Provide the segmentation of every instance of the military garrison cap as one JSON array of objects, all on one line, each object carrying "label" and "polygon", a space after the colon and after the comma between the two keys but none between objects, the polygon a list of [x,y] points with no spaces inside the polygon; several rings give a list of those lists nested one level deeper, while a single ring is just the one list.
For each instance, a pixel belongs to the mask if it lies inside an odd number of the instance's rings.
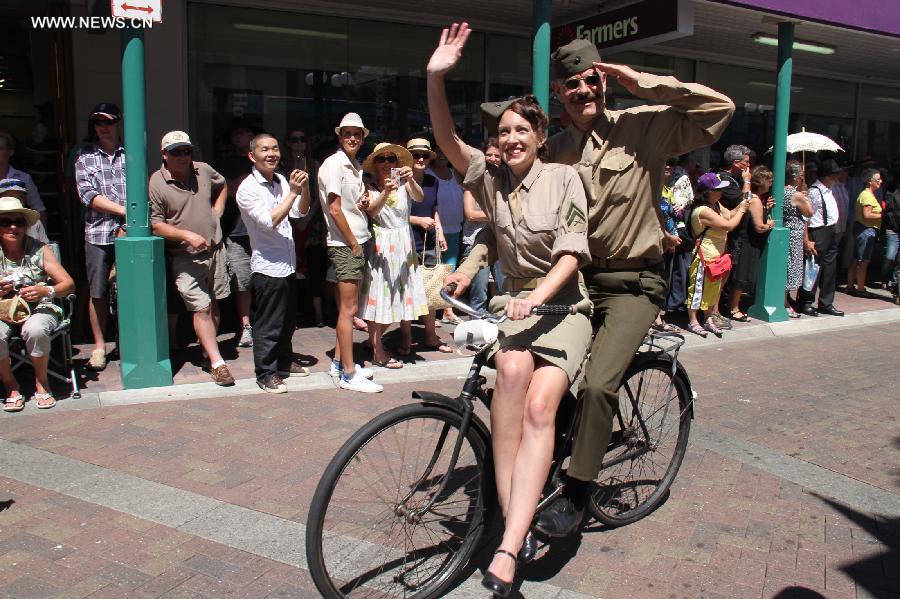
[{"label": "military garrison cap", "polygon": [[593,62],[600,62],[601,58],[595,44],[585,38],[578,38],[559,48],[551,55],[551,75],[553,79],[564,79],[578,74],[590,68]]},{"label": "military garrison cap", "polygon": [[506,100],[493,102],[481,103],[482,117],[483,123],[488,132],[492,136],[498,135],[498,127],[499,121],[502,115],[518,98],[511,98]]}]

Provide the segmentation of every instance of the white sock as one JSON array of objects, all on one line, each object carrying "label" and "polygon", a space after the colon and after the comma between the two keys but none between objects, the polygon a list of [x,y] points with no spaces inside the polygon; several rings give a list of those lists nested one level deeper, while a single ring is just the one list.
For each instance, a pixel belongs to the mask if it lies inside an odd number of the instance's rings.
[{"label": "white sock", "polygon": [[211,366],[213,369],[217,368],[226,364],[226,362],[222,359],[219,360],[211,364]]}]

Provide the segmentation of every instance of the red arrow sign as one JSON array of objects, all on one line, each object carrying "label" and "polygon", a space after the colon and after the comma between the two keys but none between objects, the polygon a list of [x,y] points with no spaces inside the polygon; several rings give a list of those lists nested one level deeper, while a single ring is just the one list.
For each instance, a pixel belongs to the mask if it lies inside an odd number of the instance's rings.
[{"label": "red arrow sign", "polygon": [[130,10],[134,10],[147,12],[149,14],[153,12],[153,8],[148,6],[138,6],[128,5],[127,3],[123,3],[121,6],[122,9],[127,11]]}]

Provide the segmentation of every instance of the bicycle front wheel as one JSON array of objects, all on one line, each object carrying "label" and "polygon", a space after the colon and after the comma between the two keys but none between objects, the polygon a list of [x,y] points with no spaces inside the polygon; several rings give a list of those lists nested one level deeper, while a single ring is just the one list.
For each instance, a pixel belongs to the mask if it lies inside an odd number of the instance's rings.
[{"label": "bicycle front wheel", "polygon": [[665,498],[685,455],[691,422],[690,403],[692,399],[687,383],[680,375],[672,376],[671,362],[652,355],[638,357],[629,367],[620,387],[618,410],[614,420],[612,436],[589,506],[590,511],[597,520],[609,526],[617,527],[632,523],[651,513]]},{"label": "bicycle front wheel", "polygon": [[312,578],[322,595],[329,598],[356,597],[437,597],[454,582],[455,575],[463,569],[481,537],[491,477],[486,464],[486,441],[477,426],[469,426],[455,463],[452,458],[460,434],[461,414],[438,406],[414,404],[398,407],[375,418],[350,438],[327,466],[315,493],[307,521],[306,554]]}]

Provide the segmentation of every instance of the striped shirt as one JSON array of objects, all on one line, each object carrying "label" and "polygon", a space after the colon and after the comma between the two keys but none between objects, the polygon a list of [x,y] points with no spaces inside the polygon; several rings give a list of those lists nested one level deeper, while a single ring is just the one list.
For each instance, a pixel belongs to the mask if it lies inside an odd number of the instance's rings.
[{"label": "striped shirt", "polygon": [[120,145],[111,156],[95,144],[92,150],[83,152],[76,160],[75,169],[76,185],[81,202],[85,207],[85,241],[97,245],[109,245],[114,243],[117,229],[122,225],[124,219],[115,215],[93,209],[92,202],[96,196],[101,195],[112,201],[124,206],[126,202],[125,159],[124,148]]}]

